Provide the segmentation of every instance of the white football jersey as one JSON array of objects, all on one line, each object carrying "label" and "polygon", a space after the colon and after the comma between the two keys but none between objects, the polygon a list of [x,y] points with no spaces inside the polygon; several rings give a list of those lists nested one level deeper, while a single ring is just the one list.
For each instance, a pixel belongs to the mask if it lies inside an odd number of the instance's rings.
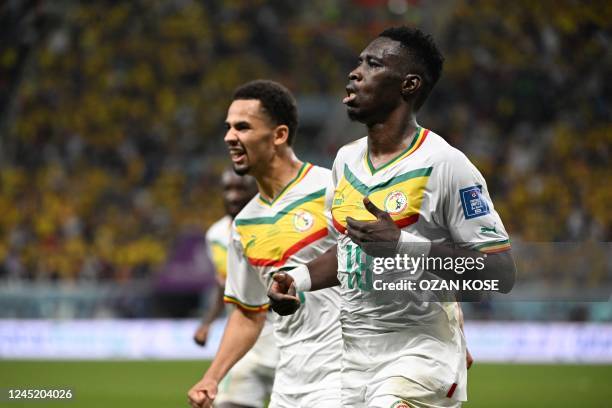
[{"label": "white football jersey", "polygon": [[[327,186],[331,184],[331,175],[329,170],[305,163],[297,175],[273,201],[266,201],[258,194],[240,213],[234,220],[229,248],[228,273],[225,296],[225,301],[249,310],[264,310],[268,308],[267,292],[272,280],[272,273],[282,268],[304,264],[320,256],[336,243],[336,236],[324,211]],[[342,351],[342,343],[339,316],[340,295],[338,287],[299,294],[303,304],[295,314],[283,317],[275,314],[275,331],[280,352],[280,361],[276,370],[275,391],[287,394],[300,394],[327,389],[339,395],[340,383],[340,363]]]},{"label": "white football jersey", "polygon": [[[341,148],[333,164],[332,177],[335,188],[330,205],[333,223],[338,232],[338,278],[341,282],[342,302],[342,328],[346,341],[357,343],[379,338],[383,343],[396,340],[406,345],[404,333],[412,328],[414,334],[436,332],[434,328],[443,325],[444,337],[438,343],[450,342],[461,343],[457,320],[452,317],[453,303],[441,303],[433,301],[424,301],[422,296],[409,291],[374,291],[372,281],[378,277],[363,266],[364,256],[360,248],[345,234],[347,226],[346,217],[351,217],[358,220],[376,220],[363,206],[363,198],[368,197],[379,208],[389,213],[398,227],[436,243],[452,243],[463,247],[491,253],[509,249],[508,236],[490,198],[485,180],[464,154],[452,147],[438,135],[420,127],[411,145],[394,159],[374,170],[368,156],[367,136]],[[442,353],[434,359],[445,359],[444,364],[448,364],[449,380],[444,386],[452,387],[453,382],[460,383],[456,394],[462,399],[465,395],[464,378],[453,378],[459,370],[461,344],[453,344],[441,348],[426,346],[419,351],[419,342],[413,342],[409,348],[400,344],[386,347],[399,353],[431,355]],[[406,278],[405,271],[384,271],[385,282]],[[367,350],[357,345],[351,350]],[[401,370],[394,374],[401,375]]]}]

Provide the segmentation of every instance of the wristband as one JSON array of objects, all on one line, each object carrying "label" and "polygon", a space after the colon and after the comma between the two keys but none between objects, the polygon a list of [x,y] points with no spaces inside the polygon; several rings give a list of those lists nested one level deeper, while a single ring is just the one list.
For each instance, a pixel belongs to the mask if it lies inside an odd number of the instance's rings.
[{"label": "wristband", "polygon": [[427,256],[431,249],[431,241],[425,238],[423,238],[407,231],[402,230],[398,242],[396,249],[399,254],[405,254],[410,257],[414,257]]},{"label": "wristband", "polygon": [[310,274],[309,270],[307,266],[302,264],[290,270],[285,272],[293,278],[296,291],[309,291],[311,287],[311,281]]}]

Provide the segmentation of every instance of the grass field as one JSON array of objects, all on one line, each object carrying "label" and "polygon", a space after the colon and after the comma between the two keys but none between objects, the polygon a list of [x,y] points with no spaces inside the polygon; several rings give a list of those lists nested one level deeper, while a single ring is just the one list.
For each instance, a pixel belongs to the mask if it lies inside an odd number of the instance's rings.
[{"label": "grass field", "polygon": [[[200,376],[207,364],[203,362],[159,362],[155,361],[121,362],[60,362],[0,361],[0,387],[3,393],[0,406],[13,407],[113,407],[148,408],[187,407],[186,391]],[[510,365],[476,364],[470,371],[469,403],[465,404],[466,408],[517,407],[558,407],[602,408],[612,406],[612,366],[560,365]],[[36,388],[48,387],[61,388],[70,387],[74,393],[74,400],[68,401],[6,402],[7,387]]]}]

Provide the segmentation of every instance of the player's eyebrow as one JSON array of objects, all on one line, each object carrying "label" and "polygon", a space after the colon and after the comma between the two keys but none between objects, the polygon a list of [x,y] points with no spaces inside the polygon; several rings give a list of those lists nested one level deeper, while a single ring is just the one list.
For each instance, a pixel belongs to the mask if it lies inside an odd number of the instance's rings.
[{"label": "player's eyebrow", "polygon": [[359,55],[359,59],[362,60],[373,59],[377,60],[381,60],[381,59],[383,55],[375,55],[371,53],[368,53],[364,51]]},{"label": "player's eyebrow", "polygon": [[236,129],[244,129],[252,127],[248,121],[237,121],[230,125],[228,122],[228,126],[232,126]]}]

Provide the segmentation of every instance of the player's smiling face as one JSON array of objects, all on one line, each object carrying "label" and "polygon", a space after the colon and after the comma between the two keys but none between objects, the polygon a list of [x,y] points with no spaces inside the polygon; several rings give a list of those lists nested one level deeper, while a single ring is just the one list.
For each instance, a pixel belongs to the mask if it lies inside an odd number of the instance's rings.
[{"label": "player's smiling face", "polygon": [[226,121],[227,131],[224,140],[228,148],[234,169],[239,175],[252,174],[254,170],[270,161],[274,153],[274,131],[276,127],[272,123],[263,109],[259,100],[234,100],[228,110]]},{"label": "player's smiling face", "polygon": [[358,65],[349,75],[349,83],[346,88],[347,95],[342,102],[346,105],[349,118],[367,124],[372,124],[384,121],[390,112],[397,107],[402,100],[403,64],[406,58],[399,42],[385,37],[378,37],[367,46],[359,56]]}]

